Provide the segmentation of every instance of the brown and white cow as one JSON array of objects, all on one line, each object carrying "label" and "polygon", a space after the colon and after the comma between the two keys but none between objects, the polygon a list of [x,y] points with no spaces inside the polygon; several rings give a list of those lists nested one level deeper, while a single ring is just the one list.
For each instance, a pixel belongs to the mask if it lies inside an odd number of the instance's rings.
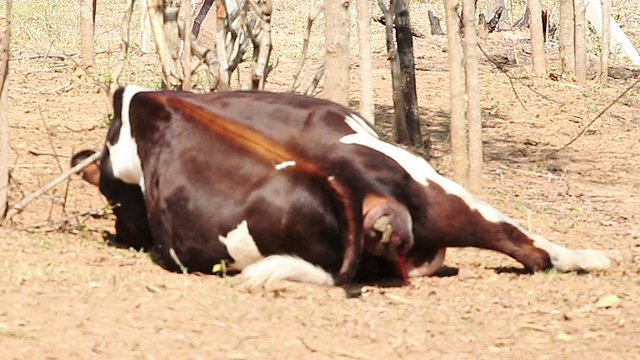
[{"label": "brown and white cow", "polygon": [[[242,91],[202,94],[183,92],[155,91],[129,86],[117,91],[114,97],[115,117],[109,130],[98,174],[100,190],[114,207],[118,240],[128,245],[153,250],[159,254],[164,268],[211,273],[214,265],[226,261],[229,269],[240,271],[248,286],[260,286],[283,279],[330,285],[337,285],[377,276],[400,276],[404,278],[431,275],[442,265],[446,247],[475,247],[499,251],[512,257],[531,271],[553,268],[564,271],[605,269],[611,262],[601,251],[568,249],[529,232],[498,210],[476,198],[456,183],[440,175],[422,158],[380,139],[374,130],[355,113],[344,107],[325,100],[297,95]],[[86,169],[83,176],[90,180],[91,167]],[[86,151],[77,155],[73,161],[87,155]]]}]

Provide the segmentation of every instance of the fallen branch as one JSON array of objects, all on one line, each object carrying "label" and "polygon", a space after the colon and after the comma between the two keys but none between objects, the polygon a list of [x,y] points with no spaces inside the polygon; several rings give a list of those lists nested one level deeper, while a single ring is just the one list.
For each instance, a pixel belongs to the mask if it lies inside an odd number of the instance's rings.
[{"label": "fallen branch", "polygon": [[635,87],[639,82],[640,84],[640,79],[638,79],[629,86],[615,99],[595,116],[583,129],[568,142],[564,145],[557,149],[553,150],[542,157],[543,160],[548,158],[548,157],[561,151],[565,149],[575,142],[579,138],[587,131],[589,127],[605,113],[625,95]]},{"label": "fallen branch", "polygon": [[24,209],[24,207],[37,198],[50,190],[73,174],[81,170],[93,162],[101,158],[102,152],[98,151],[71,168],[64,172],[58,177],[37,191],[25,197],[20,201],[9,209],[2,226],[7,226],[13,217]]}]

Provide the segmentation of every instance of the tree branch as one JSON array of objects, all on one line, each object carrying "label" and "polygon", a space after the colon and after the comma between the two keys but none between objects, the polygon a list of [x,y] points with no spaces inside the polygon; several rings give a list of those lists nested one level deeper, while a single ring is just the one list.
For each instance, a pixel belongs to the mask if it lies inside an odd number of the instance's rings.
[{"label": "tree branch", "polygon": [[311,0],[309,11],[307,15],[307,22],[306,31],[303,40],[300,60],[299,61],[291,83],[288,89],[288,92],[292,92],[295,90],[297,81],[306,60],[308,49],[311,33],[312,26],[320,12],[320,10],[316,8],[316,0]]}]

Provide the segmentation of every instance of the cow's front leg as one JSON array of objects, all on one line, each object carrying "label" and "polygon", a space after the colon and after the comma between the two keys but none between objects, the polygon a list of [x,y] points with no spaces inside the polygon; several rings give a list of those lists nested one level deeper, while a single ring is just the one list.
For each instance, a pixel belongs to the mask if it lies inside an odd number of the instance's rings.
[{"label": "cow's front leg", "polygon": [[416,277],[431,276],[442,267],[446,253],[446,248],[439,248],[439,249],[416,251],[410,252],[407,254],[406,265],[406,270],[408,277]]}]

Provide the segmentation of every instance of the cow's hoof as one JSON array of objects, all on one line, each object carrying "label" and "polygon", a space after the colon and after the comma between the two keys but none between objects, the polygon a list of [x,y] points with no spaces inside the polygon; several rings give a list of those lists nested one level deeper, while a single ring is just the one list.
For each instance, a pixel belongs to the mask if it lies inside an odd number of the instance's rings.
[{"label": "cow's hoof", "polygon": [[597,271],[604,270],[610,267],[611,263],[611,259],[603,252],[598,250],[584,249],[568,249],[568,251],[562,252],[562,256],[551,257],[551,260],[554,268],[562,272],[577,271]]}]

